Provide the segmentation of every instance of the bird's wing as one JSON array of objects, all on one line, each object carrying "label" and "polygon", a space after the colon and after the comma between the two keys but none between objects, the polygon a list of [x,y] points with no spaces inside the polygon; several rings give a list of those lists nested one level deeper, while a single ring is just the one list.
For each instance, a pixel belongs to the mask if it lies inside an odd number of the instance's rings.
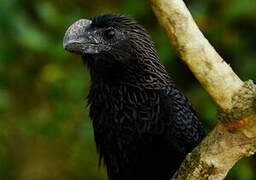
[{"label": "bird's wing", "polygon": [[174,89],[168,93],[169,101],[169,106],[170,110],[167,129],[167,138],[173,138],[175,141],[177,146],[185,153],[191,152],[193,148],[199,144],[204,137],[205,135],[200,122],[196,114],[196,113],[191,104],[187,99],[179,90],[175,89]]}]

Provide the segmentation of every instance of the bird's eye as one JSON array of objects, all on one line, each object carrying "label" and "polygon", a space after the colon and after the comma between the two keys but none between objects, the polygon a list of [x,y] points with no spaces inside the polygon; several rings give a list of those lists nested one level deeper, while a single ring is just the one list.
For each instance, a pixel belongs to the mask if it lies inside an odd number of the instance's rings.
[{"label": "bird's eye", "polygon": [[104,36],[108,39],[110,39],[114,37],[115,36],[115,32],[114,29],[109,29],[104,32]]}]

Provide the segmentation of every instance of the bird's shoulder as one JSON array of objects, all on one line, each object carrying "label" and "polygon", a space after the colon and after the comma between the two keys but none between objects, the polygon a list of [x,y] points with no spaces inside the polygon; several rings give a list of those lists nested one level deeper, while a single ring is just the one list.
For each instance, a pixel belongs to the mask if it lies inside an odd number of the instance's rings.
[{"label": "bird's shoulder", "polygon": [[173,88],[167,92],[164,99],[165,111],[168,111],[168,116],[166,122],[167,132],[166,134],[167,138],[174,138],[178,142],[183,145],[181,146],[187,147],[188,151],[189,151],[201,141],[205,135],[200,122],[196,113],[192,105],[182,92],[175,88]]}]

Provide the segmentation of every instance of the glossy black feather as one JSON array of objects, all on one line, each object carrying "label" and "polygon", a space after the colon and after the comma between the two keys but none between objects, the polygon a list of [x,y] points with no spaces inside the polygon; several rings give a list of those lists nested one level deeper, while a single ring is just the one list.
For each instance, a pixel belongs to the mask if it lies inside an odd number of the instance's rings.
[{"label": "glossy black feather", "polygon": [[139,179],[156,180],[168,180],[178,168],[184,158],[205,136],[195,112],[191,105],[182,93],[176,89],[174,83],[168,75],[164,67],[160,62],[151,40],[145,30],[131,19],[124,16],[108,14],[94,18],[91,27],[94,31],[99,32],[97,36],[104,36],[105,29],[112,28],[117,35],[111,40],[103,40],[102,44],[106,44],[107,50],[95,55],[84,55],[83,60],[87,63],[91,73],[91,87],[88,99],[90,106],[90,115],[94,129],[95,140],[98,150],[106,165],[109,179],[112,180],[135,180]]}]

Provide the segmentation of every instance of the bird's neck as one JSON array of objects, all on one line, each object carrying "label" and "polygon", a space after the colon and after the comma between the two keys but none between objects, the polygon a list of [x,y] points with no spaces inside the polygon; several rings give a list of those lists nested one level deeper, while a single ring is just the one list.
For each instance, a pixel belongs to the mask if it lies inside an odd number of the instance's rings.
[{"label": "bird's neck", "polygon": [[111,65],[105,64],[95,64],[95,62],[104,63],[104,62],[99,60],[97,61],[94,60],[93,64],[89,66],[91,77],[92,89],[96,89],[94,87],[100,87],[104,89],[105,86],[110,89],[115,88],[119,88],[119,86],[123,84],[129,86],[137,88],[141,90],[146,89],[154,89],[158,90],[163,89],[169,89],[173,84],[171,79],[166,71],[164,67],[159,60],[158,57],[150,58],[144,58],[142,61],[142,58],[129,60],[130,64],[109,64]]}]

